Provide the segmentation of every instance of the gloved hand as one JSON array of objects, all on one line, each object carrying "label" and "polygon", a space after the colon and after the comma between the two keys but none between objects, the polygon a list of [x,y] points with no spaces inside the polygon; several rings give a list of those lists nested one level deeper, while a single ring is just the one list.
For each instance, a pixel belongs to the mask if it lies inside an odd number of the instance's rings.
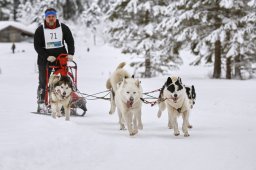
[{"label": "gloved hand", "polygon": [[47,61],[52,62],[54,62],[56,59],[57,58],[53,56],[49,56],[47,59]]},{"label": "gloved hand", "polygon": [[73,55],[68,55],[67,57],[69,61],[73,61]]}]

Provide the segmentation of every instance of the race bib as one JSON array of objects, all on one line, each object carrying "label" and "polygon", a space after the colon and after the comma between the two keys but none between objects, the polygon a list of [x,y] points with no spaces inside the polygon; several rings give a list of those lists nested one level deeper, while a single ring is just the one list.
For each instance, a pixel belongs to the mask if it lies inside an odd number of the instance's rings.
[{"label": "race bib", "polygon": [[51,29],[45,28],[45,24],[44,27],[44,31],[45,45],[45,49],[51,49],[63,47],[63,35],[61,25],[60,23],[60,27],[53,29]]}]

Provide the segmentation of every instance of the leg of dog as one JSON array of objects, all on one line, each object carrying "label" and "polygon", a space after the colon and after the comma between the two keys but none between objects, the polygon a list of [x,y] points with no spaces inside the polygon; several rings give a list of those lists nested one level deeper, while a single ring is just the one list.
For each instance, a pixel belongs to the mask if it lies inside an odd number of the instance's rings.
[{"label": "leg of dog", "polygon": [[59,103],[58,105],[57,103],[57,117],[61,117],[62,116],[61,112],[62,106],[63,105]]},{"label": "leg of dog", "polygon": [[173,126],[171,121],[172,117],[171,119],[171,114],[168,114],[168,128],[171,129],[173,128]]},{"label": "leg of dog", "polygon": [[133,133],[132,124],[132,120],[131,113],[130,113],[126,111],[121,113],[124,115],[122,116],[124,116],[127,126],[130,136],[136,135]]},{"label": "leg of dog", "polygon": [[[190,114],[189,113],[188,120],[188,128],[192,129],[193,126],[190,124],[189,119]],[[190,111],[191,111],[191,110],[190,109]]]},{"label": "leg of dog", "polygon": [[56,119],[56,115],[57,115],[58,108],[57,104],[53,103],[51,103],[51,107],[52,111],[51,116]]},{"label": "leg of dog", "polygon": [[117,109],[118,113],[119,120],[120,130],[125,130],[124,122],[121,111],[119,110],[121,109]]},{"label": "leg of dog", "polygon": [[192,129],[193,127],[188,121],[188,128]]},{"label": "leg of dog", "polygon": [[142,130],[143,128],[143,126],[141,118],[141,109],[139,109],[139,110],[135,116],[136,116],[138,127],[138,129]]},{"label": "leg of dog", "polygon": [[165,101],[163,101],[158,104],[159,108],[158,113],[157,115],[159,119],[160,118],[162,113],[166,108],[166,106]]},{"label": "leg of dog", "polygon": [[[173,129],[173,124],[172,126],[171,118],[169,118],[168,125],[168,126],[169,129]],[[168,115],[169,115],[169,114],[168,113]]]},{"label": "leg of dog", "polygon": [[115,112],[116,106],[114,98],[114,95],[112,91],[110,94],[110,97],[111,107],[109,113],[109,114],[113,114]]},{"label": "leg of dog", "polygon": [[132,130],[133,134],[137,134],[138,132],[138,127],[137,120],[137,116],[135,114],[137,113],[132,113],[132,120],[133,122],[132,126]]},{"label": "leg of dog", "polygon": [[64,106],[65,116],[65,120],[68,121],[70,120],[70,109],[69,104],[68,106]]},{"label": "leg of dog", "polygon": [[170,119],[172,126],[173,124],[174,131],[174,135],[177,136],[180,134],[179,130],[178,130],[177,115],[177,111],[170,107],[168,109],[169,118],[171,118],[171,121]]},{"label": "leg of dog", "polygon": [[188,137],[189,136],[188,129],[189,122],[188,121],[189,112],[187,111],[186,111],[182,114],[183,120],[183,122],[182,129],[185,137]]}]

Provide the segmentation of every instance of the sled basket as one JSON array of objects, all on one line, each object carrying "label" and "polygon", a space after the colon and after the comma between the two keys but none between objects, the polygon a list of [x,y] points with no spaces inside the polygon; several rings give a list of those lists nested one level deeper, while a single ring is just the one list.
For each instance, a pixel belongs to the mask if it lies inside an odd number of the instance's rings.
[{"label": "sled basket", "polygon": [[82,116],[84,116],[87,110],[86,105],[86,101],[84,97],[77,94],[77,66],[76,62],[72,61],[68,61],[68,57],[67,59],[68,54],[60,54],[56,59],[56,65],[52,66],[47,65],[46,72],[46,81],[45,100],[44,98],[45,103],[48,108],[51,108],[49,101],[49,79],[50,75],[54,74],[56,75],[60,74],[62,76],[66,76],[70,77],[71,80],[74,88],[72,89],[74,90],[71,95],[72,96],[71,107],[71,115]]}]

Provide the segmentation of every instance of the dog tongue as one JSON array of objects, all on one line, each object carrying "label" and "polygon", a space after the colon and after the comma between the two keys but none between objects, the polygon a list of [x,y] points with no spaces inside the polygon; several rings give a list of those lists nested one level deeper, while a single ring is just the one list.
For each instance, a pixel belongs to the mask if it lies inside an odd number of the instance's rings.
[{"label": "dog tongue", "polygon": [[176,97],[174,97],[173,100],[175,103],[177,102],[178,98]]},{"label": "dog tongue", "polygon": [[127,101],[127,103],[126,103],[128,108],[132,107],[133,103],[132,101]]}]

